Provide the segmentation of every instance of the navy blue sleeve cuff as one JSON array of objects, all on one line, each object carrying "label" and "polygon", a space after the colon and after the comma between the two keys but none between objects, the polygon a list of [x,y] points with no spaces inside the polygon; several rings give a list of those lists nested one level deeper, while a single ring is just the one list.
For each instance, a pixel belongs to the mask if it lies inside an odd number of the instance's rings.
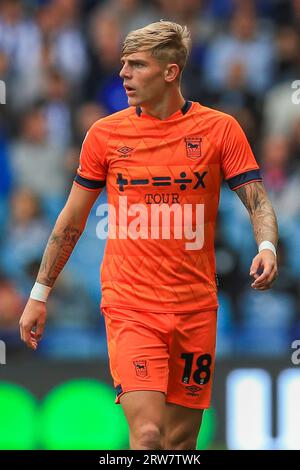
[{"label": "navy blue sleeve cuff", "polygon": [[237,188],[245,184],[256,181],[262,181],[262,179],[259,168],[256,170],[251,170],[240,174],[228,179],[227,182],[231,190],[239,189]]},{"label": "navy blue sleeve cuff", "polygon": [[73,180],[80,185],[89,189],[99,189],[104,187],[106,183],[106,181],[104,180],[92,180],[81,177],[78,173]]}]

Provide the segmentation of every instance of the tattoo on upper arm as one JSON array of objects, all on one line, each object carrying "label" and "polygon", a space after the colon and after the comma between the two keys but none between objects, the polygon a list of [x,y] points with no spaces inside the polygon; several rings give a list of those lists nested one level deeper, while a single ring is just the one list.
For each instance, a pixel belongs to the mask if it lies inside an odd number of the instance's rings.
[{"label": "tattoo on upper arm", "polygon": [[41,264],[37,279],[37,281],[52,287],[57,277],[65,265],[73,250],[81,234],[81,232],[77,226],[73,226],[69,224],[64,229],[62,233],[57,233],[53,231],[49,239]]},{"label": "tattoo on upper arm", "polygon": [[239,197],[249,212],[253,226],[255,238],[258,244],[264,240],[268,240],[275,244],[276,246],[278,238],[278,229],[276,217],[274,210],[263,185],[261,182],[252,182],[237,189],[236,192]]}]

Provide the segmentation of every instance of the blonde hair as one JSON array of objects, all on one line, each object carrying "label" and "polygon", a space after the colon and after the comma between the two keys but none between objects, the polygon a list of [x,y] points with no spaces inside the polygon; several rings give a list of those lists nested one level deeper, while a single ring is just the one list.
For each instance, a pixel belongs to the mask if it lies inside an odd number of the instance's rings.
[{"label": "blonde hair", "polygon": [[186,26],[182,26],[176,23],[162,20],[161,21],[150,24],[144,27],[130,32],[125,39],[123,45],[122,54],[127,55],[142,51],[148,51],[156,58],[161,61],[178,64],[181,73],[186,63],[191,49],[191,37],[190,32]]}]

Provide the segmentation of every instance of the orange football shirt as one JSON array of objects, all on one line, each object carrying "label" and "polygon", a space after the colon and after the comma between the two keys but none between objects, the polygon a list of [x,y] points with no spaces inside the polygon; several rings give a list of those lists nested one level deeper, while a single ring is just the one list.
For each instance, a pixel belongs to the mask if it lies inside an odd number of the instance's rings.
[{"label": "orange football shirt", "polygon": [[214,247],[215,225],[222,179],[226,179],[232,190],[252,181],[261,181],[259,168],[244,133],[235,119],[229,115],[203,106],[196,102],[187,101],[182,108],[163,121],[148,115],[139,108],[131,107],[99,120],[89,130],[83,143],[75,183],[88,190],[97,190],[106,185],[110,214],[115,212],[109,223],[114,236],[108,237],[101,269],[102,307],[120,307],[155,312],[182,313],[213,309],[217,307],[217,288],[216,284]]}]

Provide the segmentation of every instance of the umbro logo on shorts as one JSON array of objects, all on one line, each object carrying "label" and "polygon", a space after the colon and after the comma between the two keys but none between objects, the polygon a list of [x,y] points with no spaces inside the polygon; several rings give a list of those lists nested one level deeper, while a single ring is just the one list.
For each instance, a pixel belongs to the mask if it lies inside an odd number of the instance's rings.
[{"label": "umbro logo on shorts", "polygon": [[202,388],[197,386],[186,386],[185,388],[189,391],[188,395],[195,396],[199,395],[198,391],[202,390]]}]

